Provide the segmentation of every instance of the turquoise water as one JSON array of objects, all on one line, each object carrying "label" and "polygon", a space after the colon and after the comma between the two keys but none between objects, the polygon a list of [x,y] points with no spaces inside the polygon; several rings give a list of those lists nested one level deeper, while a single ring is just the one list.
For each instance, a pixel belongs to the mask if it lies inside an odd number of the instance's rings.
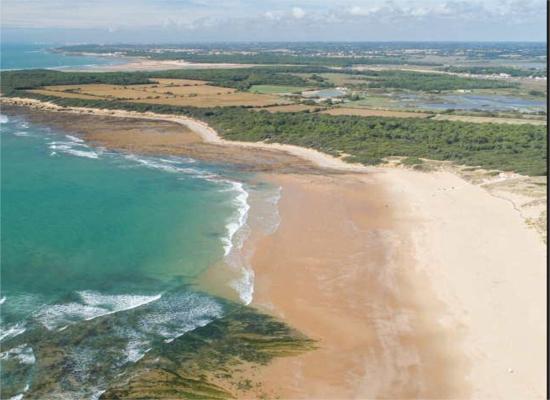
[{"label": "turquoise water", "polygon": [[54,299],[65,292],[73,290],[105,290],[105,282],[110,281],[120,290],[121,284],[146,288],[157,285],[164,288],[170,279],[192,277],[224,254],[220,241],[227,233],[223,221],[230,218],[232,211],[228,192],[219,191],[227,184],[201,179],[199,170],[190,162],[172,160],[161,165],[188,168],[188,173],[172,173],[147,166],[131,158],[114,153],[94,151],[78,141],[37,126],[24,127],[29,124],[14,118],[2,126],[2,207],[3,293],[8,296],[11,291],[32,289]]},{"label": "turquoise water", "polygon": [[1,43],[1,47],[0,70],[40,68],[53,68],[60,69],[72,67],[98,65],[104,65],[121,63],[124,61],[119,58],[83,56],[69,56],[49,51],[48,50],[56,46],[51,45],[20,43]]},{"label": "turquoise water", "polygon": [[[193,288],[194,278],[210,266],[231,253],[233,242],[246,220],[247,194],[242,183],[225,177],[227,168],[202,164],[190,159],[174,157],[150,157],[122,154],[88,146],[78,138],[30,123],[21,118],[2,116],[1,134],[2,222],[2,260],[1,304],[3,386],[9,395],[20,392],[28,385],[32,388],[34,373],[24,371],[40,361],[41,352],[51,340],[72,342],[75,334],[108,317],[110,327],[101,333],[101,346],[94,344],[95,334],[86,335],[91,342],[83,348],[80,342],[61,362],[69,366],[84,352],[90,369],[77,394],[73,389],[59,392],[73,398],[87,397],[109,382],[101,373],[91,373],[93,364],[108,368],[123,368],[138,360],[160,340],[169,341],[222,315],[223,307],[219,301]],[[102,355],[107,346],[109,357]]]},{"label": "turquoise water", "polygon": [[[244,254],[240,250],[252,223],[267,232],[278,224],[276,209],[278,189],[249,181],[251,177],[226,165],[211,165],[180,157],[123,154],[91,146],[70,134],[26,121],[22,116],[0,115],[1,196],[0,369],[1,398],[43,397],[45,392],[52,398],[97,399],[113,380],[122,377],[151,350],[171,345],[173,340],[224,315],[228,303],[197,289],[195,278],[210,267],[224,265],[232,271],[227,283],[245,304],[250,302],[253,294],[253,273]],[[58,67],[105,63],[111,61],[89,57],[72,57],[46,52],[47,46],[28,45],[12,46],[2,44],[2,68]],[[267,212],[249,215],[249,205],[253,203]]]}]

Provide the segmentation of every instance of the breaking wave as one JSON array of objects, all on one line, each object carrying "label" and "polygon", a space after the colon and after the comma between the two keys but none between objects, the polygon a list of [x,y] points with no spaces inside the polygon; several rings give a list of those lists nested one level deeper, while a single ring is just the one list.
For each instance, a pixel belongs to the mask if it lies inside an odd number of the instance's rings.
[{"label": "breaking wave", "polygon": [[35,363],[36,359],[34,354],[33,349],[26,344],[23,344],[16,347],[10,349],[0,354],[0,359],[4,360],[9,359],[13,359],[18,361],[19,363],[24,364],[31,365]]},{"label": "breaking wave", "polygon": [[0,334],[0,341],[17,336],[25,332],[26,330],[25,324],[21,322],[8,326],[6,326],[2,327],[2,331]]},{"label": "breaking wave", "polygon": [[[186,165],[196,161],[186,158],[177,157],[167,158],[158,158],[138,156],[133,154],[125,155],[126,159],[147,167],[155,169],[159,169],[171,173],[179,173],[216,183],[221,185],[221,190],[235,193],[231,204],[235,207],[235,212],[230,216],[226,222],[225,229],[226,233],[221,239],[225,258],[231,257],[233,249],[240,251],[246,237],[246,224],[250,208],[248,201],[249,194],[243,183],[223,177],[215,173],[206,170]],[[251,268],[241,264],[242,276],[232,286],[238,292],[241,299],[245,304],[249,304],[252,300],[254,281],[254,274]],[[235,265],[234,256],[232,261],[227,261]]]},{"label": "breaking wave", "polygon": [[57,141],[53,141],[48,143],[48,147],[53,151],[49,154],[52,156],[58,153],[62,153],[71,155],[79,157],[83,157],[93,159],[98,159],[103,152],[102,148],[97,148],[93,150],[87,145],[85,144],[83,140],[74,136],[68,135],[64,136],[69,140]]},{"label": "breaking wave", "polygon": [[75,302],[60,304],[55,304],[46,306],[35,315],[35,319],[48,329],[52,330],[60,328],[63,329],[70,324],[84,320],[90,320],[107,315],[136,308],[157,300],[161,298],[161,294],[150,296],[122,294],[124,295],[106,295],[98,292],[86,291],[78,292],[82,302]]}]

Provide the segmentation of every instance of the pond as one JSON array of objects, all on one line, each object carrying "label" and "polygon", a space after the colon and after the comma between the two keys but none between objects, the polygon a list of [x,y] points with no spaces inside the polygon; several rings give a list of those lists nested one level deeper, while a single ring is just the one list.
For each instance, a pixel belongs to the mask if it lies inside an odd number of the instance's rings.
[{"label": "pond", "polygon": [[397,95],[402,107],[411,108],[418,108],[432,110],[447,110],[445,109],[474,111],[475,110],[492,111],[512,111],[529,112],[546,111],[546,104],[545,99],[537,100],[533,100],[510,96],[492,95],[473,95],[469,94],[459,95],[446,95],[430,97],[425,97],[413,94]]}]

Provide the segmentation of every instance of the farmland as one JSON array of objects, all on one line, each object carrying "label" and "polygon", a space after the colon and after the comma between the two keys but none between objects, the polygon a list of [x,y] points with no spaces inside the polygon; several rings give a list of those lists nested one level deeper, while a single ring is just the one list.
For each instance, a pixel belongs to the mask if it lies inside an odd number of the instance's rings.
[{"label": "farmland", "polygon": [[288,102],[278,96],[245,92],[240,92],[233,88],[208,85],[207,82],[197,80],[159,79],[150,84],[124,85],[98,84],[46,86],[41,88],[30,90],[31,93],[66,98],[73,98],[107,100],[122,100],[132,102],[201,107],[232,106],[265,107],[263,106],[288,104]]}]

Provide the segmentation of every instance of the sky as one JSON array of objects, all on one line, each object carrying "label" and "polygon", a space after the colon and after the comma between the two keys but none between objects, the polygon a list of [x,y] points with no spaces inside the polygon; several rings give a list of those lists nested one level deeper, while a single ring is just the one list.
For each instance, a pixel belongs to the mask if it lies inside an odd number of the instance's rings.
[{"label": "sky", "polygon": [[1,39],[5,42],[108,43],[132,43],[220,41],[546,41],[546,0],[280,0],[0,0]]}]

